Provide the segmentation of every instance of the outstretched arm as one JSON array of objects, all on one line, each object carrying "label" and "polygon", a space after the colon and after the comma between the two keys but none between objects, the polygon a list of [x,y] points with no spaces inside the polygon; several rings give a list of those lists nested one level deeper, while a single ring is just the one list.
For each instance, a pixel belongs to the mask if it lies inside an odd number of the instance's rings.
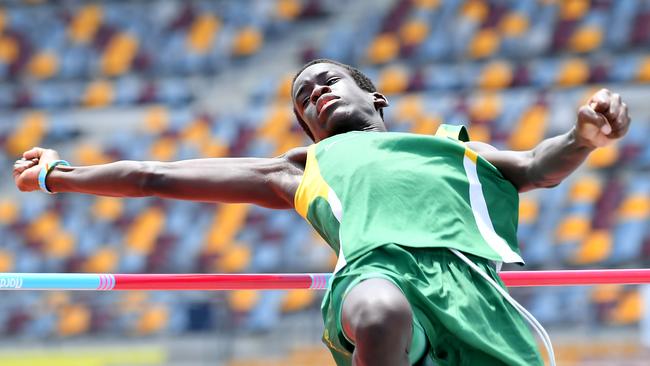
[{"label": "outstretched arm", "polygon": [[494,165],[522,192],[536,188],[552,187],[558,184],[578,167],[594,149],[607,145],[625,135],[629,129],[630,121],[626,104],[622,102],[619,94],[614,94],[606,89],[602,89],[592,96],[588,103],[579,109],[576,124],[569,132],[543,141],[533,149],[528,151],[500,151],[487,144],[472,142],[467,144]]},{"label": "outstretched arm", "polygon": [[[304,148],[297,148],[284,155],[273,158],[216,158],[188,160],[172,162],[138,161],[120,161],[107,164],[75,167],[57,166],[47,177],[46,184],[49,190],[55,192],[74,192],[105,196],[126,197],[155,196],[165,198],[211,202],[252,203],[271,208],[293,208],[293,196],[302,176],[304,161]],[[34,148],[24,153],[23,158],[14,164],[14,177],[17,187],[22,191],[39,190],[37,176],[43,164],[58,159],[58,153],[54,150]]]}]

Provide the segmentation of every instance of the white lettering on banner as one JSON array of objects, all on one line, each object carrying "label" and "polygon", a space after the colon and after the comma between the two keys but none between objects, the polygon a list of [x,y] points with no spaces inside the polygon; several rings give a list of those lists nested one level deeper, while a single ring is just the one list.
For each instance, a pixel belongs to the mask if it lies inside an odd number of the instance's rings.
[{"label": "white lettering on banner", "polygon": [[8,276],[4,277],[0,277],[0,288],[12,288],[17,289],[22,288],[23,283],[23,279],[19,277],[15,277]]}]

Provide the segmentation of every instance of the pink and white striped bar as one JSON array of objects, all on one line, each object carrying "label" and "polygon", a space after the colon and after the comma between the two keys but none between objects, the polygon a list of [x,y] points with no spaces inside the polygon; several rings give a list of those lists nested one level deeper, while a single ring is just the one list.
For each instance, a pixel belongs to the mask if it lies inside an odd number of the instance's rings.
[{"label": "pink and white striped bar", "polygon": [[[249,289],[261,290],[278,289],[303,289],[322,290],[327,288],[331,274],[162,274],[106,274],[42,273],[0,273],[0,290],[88,290],[92,291],[153,290],[171,290],[176,291],[203,290],[207,291]],[[569,270],[547,271],[505,271],[500,273],[501,278],[508,287],[537,286],[565,286],[611,284],[650,284],[650,269],[611,269],[609,270]]]}]

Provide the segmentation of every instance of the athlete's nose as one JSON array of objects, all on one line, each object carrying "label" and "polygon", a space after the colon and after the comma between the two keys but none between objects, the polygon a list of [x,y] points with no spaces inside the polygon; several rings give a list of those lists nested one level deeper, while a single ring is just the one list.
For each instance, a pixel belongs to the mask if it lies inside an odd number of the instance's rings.
[{"label": "athlete's nose", "polygon": [[310,101],[315,105],[317,102],[319,97],[323,94],[331,92],[331,89],[326,85],[315,86],[310,97]]}]

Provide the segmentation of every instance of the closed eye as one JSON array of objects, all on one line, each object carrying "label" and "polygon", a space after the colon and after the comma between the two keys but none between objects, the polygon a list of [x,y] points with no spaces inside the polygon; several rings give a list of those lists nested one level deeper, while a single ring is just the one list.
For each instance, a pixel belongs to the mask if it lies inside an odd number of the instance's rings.
[{"label": "closed eye", "polygon": [[333,77],[329,79],[328,79],[326,83],[327,85],[331,85],[338,81],[340,79],[337,77]]}]

